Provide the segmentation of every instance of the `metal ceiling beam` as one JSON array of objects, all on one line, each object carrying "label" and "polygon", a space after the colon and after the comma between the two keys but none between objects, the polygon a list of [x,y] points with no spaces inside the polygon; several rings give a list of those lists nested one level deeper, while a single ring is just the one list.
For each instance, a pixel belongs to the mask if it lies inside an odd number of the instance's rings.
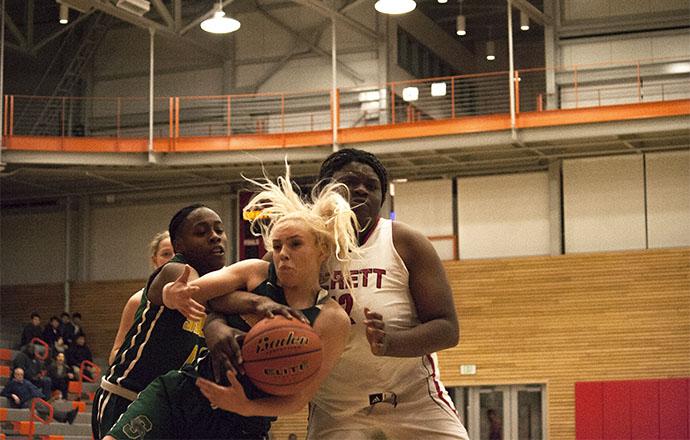
[{"label": "metal ceiling beam", "polygon": [[166,23],[169,28],[174,28],[174,22],[173,18],[167,8],[161,0],[151,0],[151,1],[155,8],[157,12]]},{"label": "metal ceiling beam", "polygon": [[[259,6],[258,10],[270,21],[298,39],[300,41],[307,45],[312,50],[318,54],[329,59],[331,58],[331,54],[310,41],[290,27],[273,16]],[[340,67],[342,72],[358,83],[364,82],[364,80],[358,73],[341,61],[336,62]]]},{"label": "metal ceiling beam", "polygon": [[293,0],[295,3],[314,9],[320,14],[330,18],[334,18],[350,27],[357,32],[371,40],[376,41],[382,38],[378,33],[357,21],[327,6],[320,1],[312,0]]},{"label": "metal ceiling beam", "polygon": [[19,44],[19,46],[25,49],[28,49],[28,45],[26,37],[22,33],[16,25],[12,19],[6,11],[3,11],[5,19],[5,24],[10,33],[13,35]]},{"label": "metal ceiling beam", "polygon": [[181,27],[182,23],[182,0],[173,0],[174,25],[174,28],[175,32],[180,32]]},{"label": "metal ceiling beam", "polygon": [[96,9],[106,13],[126,22],[142,28],[155,31],[157,35],[174,38],[191,45],[205,52],[223,59],[223,52],[210,48],[208,44],[203,44],[188,38],[185,38],[175,32],[171,29],[157,22],[144,17],[140,17],[123,10],[108,2],[103,0],[93,0],[89,3]]},{"label": "metal ceiling beam", "polygon": [[42,40],[31,48],[31,51],[35,53],[48,43],[71,29],[76,26],[83,21],[92,14],[93,10],[84,13],[79,15],[76,19],[71,21],[68,25],[61,27],[59,31],[55,32]]},{"label": "metal ceiling beam", "polygon": [[530,3],[526,0],[507,0],[509,5],[513,4],[512,5],[520,10],[525,12],[529,17],[532,20],[543,26],[553,26],[554,24],[553,18],[545,14]]}]

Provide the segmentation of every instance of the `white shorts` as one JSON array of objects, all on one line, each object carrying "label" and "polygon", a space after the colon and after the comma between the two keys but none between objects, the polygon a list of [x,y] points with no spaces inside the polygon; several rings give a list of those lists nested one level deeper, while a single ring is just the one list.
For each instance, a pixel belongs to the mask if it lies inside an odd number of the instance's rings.
[{"label": "white shorts", "polygon": [[467,432],[450,402],[430,395],[426,387],[421,386],[411,395],[407,394],[406,399],[394,405],[388,402],[377,403],[361,410],[352,415],[341,417],[333,417],[316,405],[310,405],[307,440],[407,440],[412,439],[469,440]]}]

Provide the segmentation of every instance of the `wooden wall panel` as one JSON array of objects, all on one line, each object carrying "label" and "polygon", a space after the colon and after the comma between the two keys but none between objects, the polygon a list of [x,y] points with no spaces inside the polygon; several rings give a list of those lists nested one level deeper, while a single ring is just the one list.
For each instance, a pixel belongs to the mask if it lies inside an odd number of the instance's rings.
[{"label": "wooden wall panel", "polygon": [[[508,383],[546,383],[547,387],[549,439],[575,439],[574,386],[575,381],[622,380],[685,377],[690,373],[690,248],[487,260],[446,262],[446,267],[455,297],[461,329],[461,340],[458,346],[439,354],[443,379],[447,386],[467,386]],[[458,367],[463,364],[476,364],[477,375],[461,376]]]},{"label": "wooden wall panel", "polygon": [[130,296],[145,285],[145,280],[126,281],[84,282],[75,283],[71,288],[71,310],[78,311],[82,314],[82,319],[87,336],[88,343],[96,357],[106,360],[113,343],[123,308]]},{"label": "wooden wall panel", "polygon": [[[460,345],[439,354],[442,377],[447,386],[471,386],[487,384],[546,383],[548,406],[547,430],[550,439],[574,440],[575,436],[575,381],[658,379],[687,377],[690,372],[690,248],[674,249],[484,260],[452,261],[445,263],[456,301],[461,329]],[[105,357],[113,340],[122,308],[128,297],[143,285],[141,281],[81,283],[72,285],[72,309],[82,312],[91,347],[98,356]],[[11,319],[19,323],[25,322],[32,309],[62,311],[63,299],[61,286],[14,286],[1,288],[2,325]],[[305,433],[306,411],[295,416],[282,418],[275,426],[276,438],[286,438],[288,432]],[[477,375],[461,376],[459,370],[460,364],[476,364]]]},{"label": "wooden wall panel", "polygon": [[32,311],[37,311],[41,316],[41,322],[42,326],[47,325],[51,316],[58,316],[64,311],[64,289],[62,284],[31,284],[33,285],[0,286],[0,329],[5,337],[9,337],[19,345],[20,337],[24,325],[30,321],[30,315]]}]

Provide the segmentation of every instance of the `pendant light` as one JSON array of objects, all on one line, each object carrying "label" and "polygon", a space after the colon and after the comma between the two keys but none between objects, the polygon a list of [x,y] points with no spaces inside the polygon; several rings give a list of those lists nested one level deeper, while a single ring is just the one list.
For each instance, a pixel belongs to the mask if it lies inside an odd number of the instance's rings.
[{"label": "pendant light", "polygon": [[236,31],[240,28],[241,24],[239,21],[230,17],[226,17],[222,7],[222,3],[220,0],[215,7],[215,11],[212,17],[201,22],[200,27],[207,32],[217,34],[224,34]]}]

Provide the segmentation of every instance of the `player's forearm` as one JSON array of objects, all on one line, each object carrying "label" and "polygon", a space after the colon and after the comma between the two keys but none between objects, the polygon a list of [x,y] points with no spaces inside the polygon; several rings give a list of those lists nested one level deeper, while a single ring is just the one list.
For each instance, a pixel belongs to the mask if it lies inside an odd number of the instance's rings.
[{"label": "player's forearm", "polygon": [[214,298],[209,301],[209,305],[213,311],[226,314],[239,314],[256,313],[259,305],[264,297],[250,292],[242,291],[237,291],[225,294],[221,296]]},{"label": "player's forearm", "polygon": [[384,356],[399,357],[414,357],[432,353],[445,349],[456,346],[459,339],[459,332],[457,323],[453,323],[447,319],[443,318],[438,318],[421,324],[411,329],[393,331],[386,328],[386,338],[389,338],[386,345],[386,351]]}]

